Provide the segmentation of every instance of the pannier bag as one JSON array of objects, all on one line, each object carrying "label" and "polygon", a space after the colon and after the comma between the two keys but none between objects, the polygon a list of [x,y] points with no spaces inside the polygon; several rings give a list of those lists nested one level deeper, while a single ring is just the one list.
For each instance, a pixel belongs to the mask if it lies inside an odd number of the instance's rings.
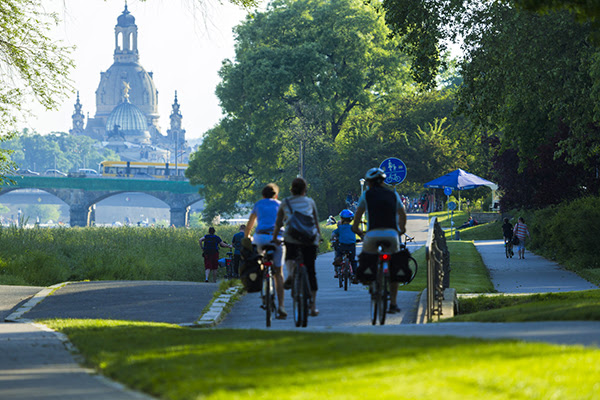
[{"label": "pannier bag", "polygon": [[251,293],[261,291],[262,281],[262,267],[260,261],[261,255],[259,255],[257,250],[256,245],[252,245],[251,249],[244,247],[241,248],[241,257],[239,271],[241,281],[247,292]]},{"label": "pannier bag", "polygon": [[410,282],[412,277],[413,271],[410,270],[408,262],[410,254],[408,250],[406,249],[391,255],[390,270],[390,280],[393,282],[402,283],[406,283]]},{"label": "pannier bag", "polygon": [[359,264],[356,272],[356,276],[359,281],[364,284],[367,284],[376,279],[377,268],[378,254],[361,252],[358,257]]},{"label": "pannier bag", "polygon": [[[404,250],[391,255],[389,266],[390,282],[406,283],[410,282],[413,273],[410,269],[408,263],[409,256],[410,254],[408,250]],[[378,264],[378,259],[379,255],[375,253],[369,253],[361,252],[358,257],[359,265],[356,272],[357,279],[362,283],[366,284],[376,279]]]},{"label": "pannier bag", "polygon": [[288,199],[286,197],[285,201],[292,215],[287,222],[286,227],[287,233],[294,239],[304,244],[313,244],[317,235],[317,228],[313,217],[293,210]]}]

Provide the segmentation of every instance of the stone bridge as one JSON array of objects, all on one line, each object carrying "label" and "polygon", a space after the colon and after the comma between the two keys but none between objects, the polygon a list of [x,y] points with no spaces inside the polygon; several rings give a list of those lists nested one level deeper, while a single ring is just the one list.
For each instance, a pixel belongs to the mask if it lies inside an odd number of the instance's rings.
[{"label": "stone bridge", "polygon": [[188,226],[189,216],[190,205],[202,199],[198,193],[198,187],[191,186],[188,181],[153,180],[125,178],[56,177],[34,176],[8,176],[0,186],[0,196],[11,191],[22,189],[37,189],[45,191],[64,201],[70,208],[70,226],[90,226],[94,221],[93,206],[100,201],[116,194],[127,192],[138,192],[148,194],[165,202],[170,207],[170,223],[177,227]]}]

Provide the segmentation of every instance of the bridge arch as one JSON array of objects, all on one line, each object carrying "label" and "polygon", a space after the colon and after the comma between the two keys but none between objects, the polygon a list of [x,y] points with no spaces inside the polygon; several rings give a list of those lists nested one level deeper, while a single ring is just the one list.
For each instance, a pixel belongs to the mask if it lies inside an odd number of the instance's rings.
[{"label": "bridge arch", "polygon": [[66,203],[70,209],[70,226],[89,226],[94,220],[93,205],[104,199],[119,193],[130,192],[144,193],[163,201],[170,209],[170,223],[176,227],[185,226],[189,223],[189,210],[191,205],[201,199],[196,188],[185,181],[152,181],[128,179],[80,178],[21,177],[13,177],[13,186],[6,186],[0,190],[0,195],[6,191],[28,188],[40,189],[52,194]]}]

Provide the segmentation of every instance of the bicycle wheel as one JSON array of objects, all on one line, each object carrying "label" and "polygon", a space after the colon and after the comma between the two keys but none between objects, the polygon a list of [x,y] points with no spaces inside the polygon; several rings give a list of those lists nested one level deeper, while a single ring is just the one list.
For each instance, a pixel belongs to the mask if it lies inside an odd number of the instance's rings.
[{"label": "bicycle wheel", "polygon": [[388,287],[388,279],[383,272],[385,267],[383,266],[378,269],[377,278],[378,285],[379,289],[379,293],[377,298],[378,302],[377,307],[378,308],[379,320],[380,325],[383,325],[385,322],[387,306],[387,299],[389,294]]},{"label": "bicycle wheel", "polygon": [[344,266],[343,264],[340,266],[336,266],[337,274],[338,275],[339,287],[342,288],[343,286],[343,280]]},{"label": "bicycle wheel", "polygon": [[271,278],[268,272],[263,275],[263,296],[265,304],[266,314],[266,326],[269,327],[271,326],[272,318],[272,293]]},{"label": "bicycle wheel", "polygon": [[305,267],[303,266],[301,270],[301,278],[303,283],[304,281],[303,288],[303,292],[304,294],[302,300],[301,298],[302,303],[301,304],[303,312],[302,313],[302,322],[301,326],[306,328],[308,320],[309,307],[311,299],[310,290],[310,285],[308,279],[308,275]]},{"label": "bicycle wheel", "polygon": [[304,298],[302,287],[303,285],[300,280],[300,266],[296,265],[293,276],[292,298],[293,300],[293,309],[295,326],[300,328],[302,321],[301,298]]},{"label": "bicycle wheel", "polygon": [[510,258],[510,251],[509,244],[507,241],[505,244],[505,252],[506,258]]},{"label": "bicycle wheel", "polygon": [[350,273],[350,266],[347,257],[344,257],[343,269],[344,289],[346,292],[348,289]]},{"label": "bicycle wheel", "polygon": [[371,305],[371,319],[372,325],[376,325],[377,321],[377,317],[379,304],[379,296],[380,292],[378,282],[379,281],[375,280],[370,283]]},{"label": "bicycle wheel", "polygon": [[410,283],[415,277],[417,273],[418,269],[418,265],[416,260],[411,256],[409,256],[408,260],[408,264],[409,268],[412,272],[412,273],[410,280],[406,283]]}]

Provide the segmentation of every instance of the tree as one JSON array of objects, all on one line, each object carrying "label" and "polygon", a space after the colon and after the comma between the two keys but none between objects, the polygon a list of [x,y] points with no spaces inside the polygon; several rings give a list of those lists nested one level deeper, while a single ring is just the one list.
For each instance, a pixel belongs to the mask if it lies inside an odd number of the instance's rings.
[{"label": "tree", "polygon": [[95,167],[102,161],[119,159],[113,151],[96,146],[97,141],[85,136],[75,136],[64,133],[55,133],[47,135],[41,135],[26,129],[22,133],[7,141],[5,147],[11,152],[10,159],[18,168],[44,172],[48,169],[57,169],[67,172],[90,166]]},{"label": "tree", "polygon": [[[212,182],[211,188],[203,188],[208,209],[216,213],[228,211],[233,203],[254,201],[262,186],[271,181],[287,184],[297,174],[300,155],[304,157],[311,194],[322,208],[331,200],[327,193],[332,182],[325,162],[334,158],[333,145],[352,113],[368,108],[374,100],[388,92],[400,82],[408,82],[404,59],[392,40],[381,16],[370,6],[358,0],[277,0],[269,5],[266,11],[257,13],[236,28],[236,59],[225,62],[220,72],[222,81],[216,90],[227,116],[219,127],[208,132],[198,153],[193,157],[187,174],[193,182]],[[207,165],[219,165],[222,180],[207,169]]]},{"label": "tree", "polygon": [[48,35],[52,28],[58,24],[58,18],[56,14],[45,12],[41,0],[3,0],[0,5],[0,129],[3,136],[13,130],[19,118],[28,112],[24,105],[29,103],[29,99],[34,98],[48,109],[55,108],[71,88],[71,82],[67,75],[74,66],[70,56],[72,49],[55,40]]}]

